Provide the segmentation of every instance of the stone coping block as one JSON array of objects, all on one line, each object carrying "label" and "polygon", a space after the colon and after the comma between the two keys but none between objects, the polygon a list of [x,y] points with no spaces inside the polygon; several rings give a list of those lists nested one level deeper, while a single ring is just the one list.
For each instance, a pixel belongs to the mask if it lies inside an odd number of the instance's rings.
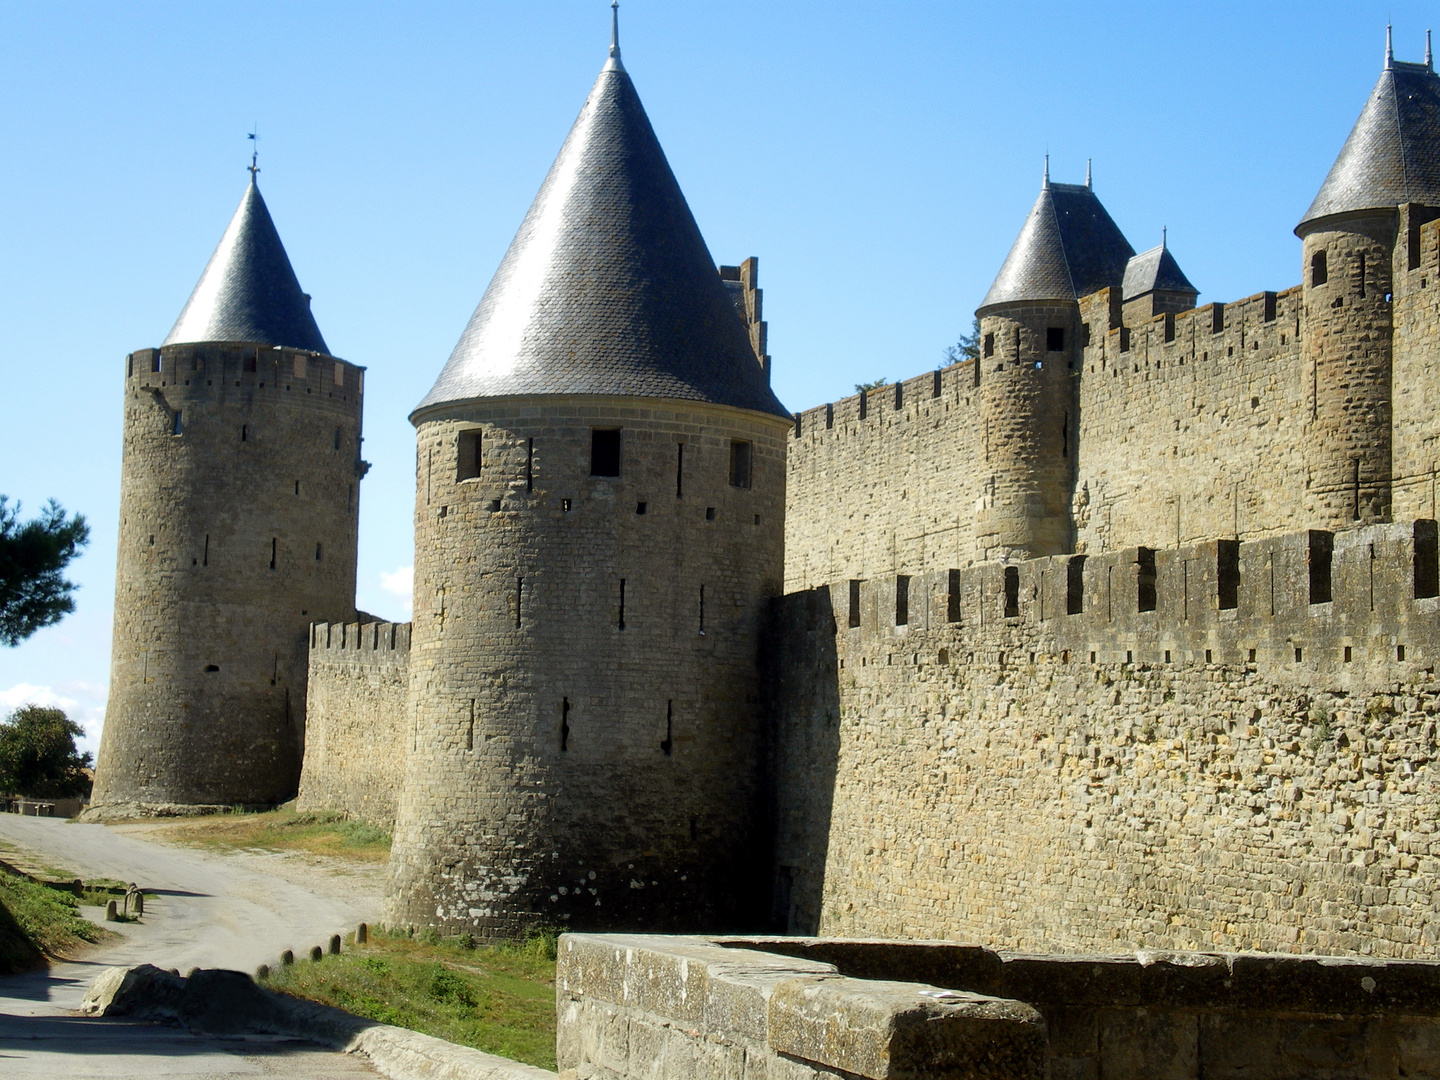
[{"label": "stone coping block", "polygon": [[193,1030],[216,1034],[272,1034],[304,1039],[350,1053],[363,1053],[381,1075],[398,1080],[556,1080],[555,1073],[399,1027],[379,1023],[330,1007],[260,988],[246,973],[204,968],[186,977],[148,965],[108,968],[94,980],[80,1008],[83,1013],[100,1016],[123,1016],[141,1020],[180,1022]]},{"label": "stone coping block", "polygon": [[879,981],[846,977],[830,962],[755,951],[701,937],[609,934],[565,934],[560,939],[556,981],[561,1017],[558,1048],[563,1073],[568,1060],[579,1056],[580,1033],[567,1030],[566,998],[606,1003],[658,1017],[664,1024],[704,1033],[704,1037],[752,1042],[782,1057],[873,1080],[893,1080],[943,1074],[949,1077],[1043,1077],[1046,1063],[1046,1032],[1040,1013],[1023,1003],[912,982]]},{"label": "stone coping block", "polygon": [[834,966],[842,974],[869,979],[911,979],[998,997],[1018,999],[1043,1010],[1060,1007],[1134,1007],[1243,1010],[1273,1013],[1440,1016],[1440,963],[1430,961],[1348,958],[1283,954],[1199,953],[1142,950],[1132,954],[1104,955],[1033,954],[998,952],[975,946],[944,942],[776,937],[727,936],[708,939],[729,949],[760,950]]}]

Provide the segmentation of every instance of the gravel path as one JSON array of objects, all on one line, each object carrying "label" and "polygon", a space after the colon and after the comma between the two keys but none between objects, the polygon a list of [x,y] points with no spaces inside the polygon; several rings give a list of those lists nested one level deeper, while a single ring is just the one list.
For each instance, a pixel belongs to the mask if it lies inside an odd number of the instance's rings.
[{"label": "gravel path", "polygon": [[[136,883],[148,894],[144,920],[131,924],[106,924],[123,938],[88,952],[81,961],[58,964],[46,972],[0,978],[0,1075],[7,1077],[315,1077],[375,1076],[364,1060],[291,1040],[199,1038],[177,1028],[78,1017],[74,1011],[100,967],[148,962],[165,968],[222,967],[250,971],[288,947],[299,953],[379,914],[382,869],[350,867],[311,856],[252,852],[220,854],[151,842],[138,829],[0,814],[0,839],[23,847],[85,878],[108,877]],[[86,909],[87,917],[99,919],[99,909]]]}]

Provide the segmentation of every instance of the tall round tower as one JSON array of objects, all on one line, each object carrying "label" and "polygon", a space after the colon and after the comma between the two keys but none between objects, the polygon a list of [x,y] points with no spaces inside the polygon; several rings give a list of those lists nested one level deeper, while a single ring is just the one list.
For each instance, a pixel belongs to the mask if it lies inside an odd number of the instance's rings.
[{"label": "tall round tower", "polygon": [[977,373],[985,486],[974,516],[975,550],[981,559],[1033,558],[1072,551],[1075,533],[1071,511],[1077,453],[1076,384],[1082,351],[1078,298],[1105,286],[1120,287],[1133,250],[1087,184],[1051,184],[1047,162],[1041,192],[978,312],[981,336]]},{"label": "tall round tower", "polygon": [[303,748],[308,624],[354,618],[363,369],[330,356],[252,174],[251,183],[179,319],[162,345],[126,357],[121,509],[110,691],[92,800],[102,814],[147,813],[167,805],[274,804],[296,791]]},{"label": "tall round tower", "polygon": [[1305,313],[1303,349],[1312,386],[1305,445],[1309,468],[1304,503],[1310,523],[1336,528],[1391,515],[1392,445],[1392,270],[1400,204],[1412,202],[1440,208],[1440,82],[1430,64],[1395,62],[1387,28],[1386,65],[1322,187],[1295,232],[1303,241],[1302,267]]},{"label": "tall round tower", "polygon": [[765,866],[760,777],[759,636],[768,601],[782,590],[786,413],[775,397],[613,44],[611,55],[478,308],[434,387],[410,417],[417,427],[415,606],[411,657],[414,743],[399,804],[385,903],[388,921],[498,937],[539,925],[585,928],[716,929],[750,924]]}]

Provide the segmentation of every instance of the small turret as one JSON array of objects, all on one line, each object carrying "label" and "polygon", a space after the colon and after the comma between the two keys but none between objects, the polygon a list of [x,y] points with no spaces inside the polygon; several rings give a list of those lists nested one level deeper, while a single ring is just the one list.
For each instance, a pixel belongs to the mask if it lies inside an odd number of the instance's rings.
[{"label": "small turret", "polygon": [[1180,269],[1169,249],[1163,231],[1161,245],[1136,255],[1127,264],[1123,279],[1124,322],[1129,325],[1166,313],[1177,313],[1194,308],[1199,293]]},{"label": "small turret", "polygon": [[1077,299],[1098,289],[1121,286],[1133,250],[1094,193],[1088,177],[1085,185],[1050,183],[1047,160],[1041,192],[977,314],[981,323],[981,353],[976,365],[984,443],[985,490],[974,516],[975,546],[981,559],[1030,558],[1069,552],[1074,544],[1070,507],[1075,465],[1075,378],[1082,346]]},{"label": "small turret", "polygon": [[329,354],[257,185],[252,180],[182,313],[161,347],[133,352],[126,361],[121,507],[110,693],[94,788],[94,805],[107,815],[161,813],[173,806],[272,805],[296,792],[303,747],[309,622],[353,619],[359,492],[362,370]]}]

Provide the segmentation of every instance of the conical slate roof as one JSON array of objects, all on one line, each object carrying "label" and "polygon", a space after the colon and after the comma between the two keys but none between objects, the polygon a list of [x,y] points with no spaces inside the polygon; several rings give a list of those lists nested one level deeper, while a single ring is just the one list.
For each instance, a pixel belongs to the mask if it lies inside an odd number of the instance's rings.
[{"label": "conical slate roof", "polygon": [[539,394],[625,395],[707,402],[789,416],[773,393],[630,79],[612,45],[611,59],[602,70],[519,230],[439,378],[411,417],[437,405],[488,397]]},{"label": "conical slate roof", "polygon": [[1156,291],[1169,292],[1187,292],[1198,297],[1198,291],[1188,280],[1169,251],[1168,246],[1162,241],[1161,245],[1136,255],[1130,259],[1125,268],[1122,293],[1125,301]]},{"label": "conical slate roof", "polygon": [[1048,177],[1001,269],[978,310],[982,313],[993,306],[1033,300],[1073,300],[1104,287],[1122,285],[1127,262],[1135,252],[1088,185],[1051,184]]},{"label": "conical slate roof", "polygon": [[289,347],[323,353],[330,352],[310,311],[309,298],[301,289],[286,252],[253,176],[237,209],[182,312],[162,345],[204,342],[247,342]]},{"label": "conical slate roof", "polygon": [[1410,201],[1440,207],[1440,79],[1428,64],[1395,62],[1387,57],[1387,64],[1323,184],[1297,229],[1297,233],[1317,219],[1354,211],[1391,208]]}]

